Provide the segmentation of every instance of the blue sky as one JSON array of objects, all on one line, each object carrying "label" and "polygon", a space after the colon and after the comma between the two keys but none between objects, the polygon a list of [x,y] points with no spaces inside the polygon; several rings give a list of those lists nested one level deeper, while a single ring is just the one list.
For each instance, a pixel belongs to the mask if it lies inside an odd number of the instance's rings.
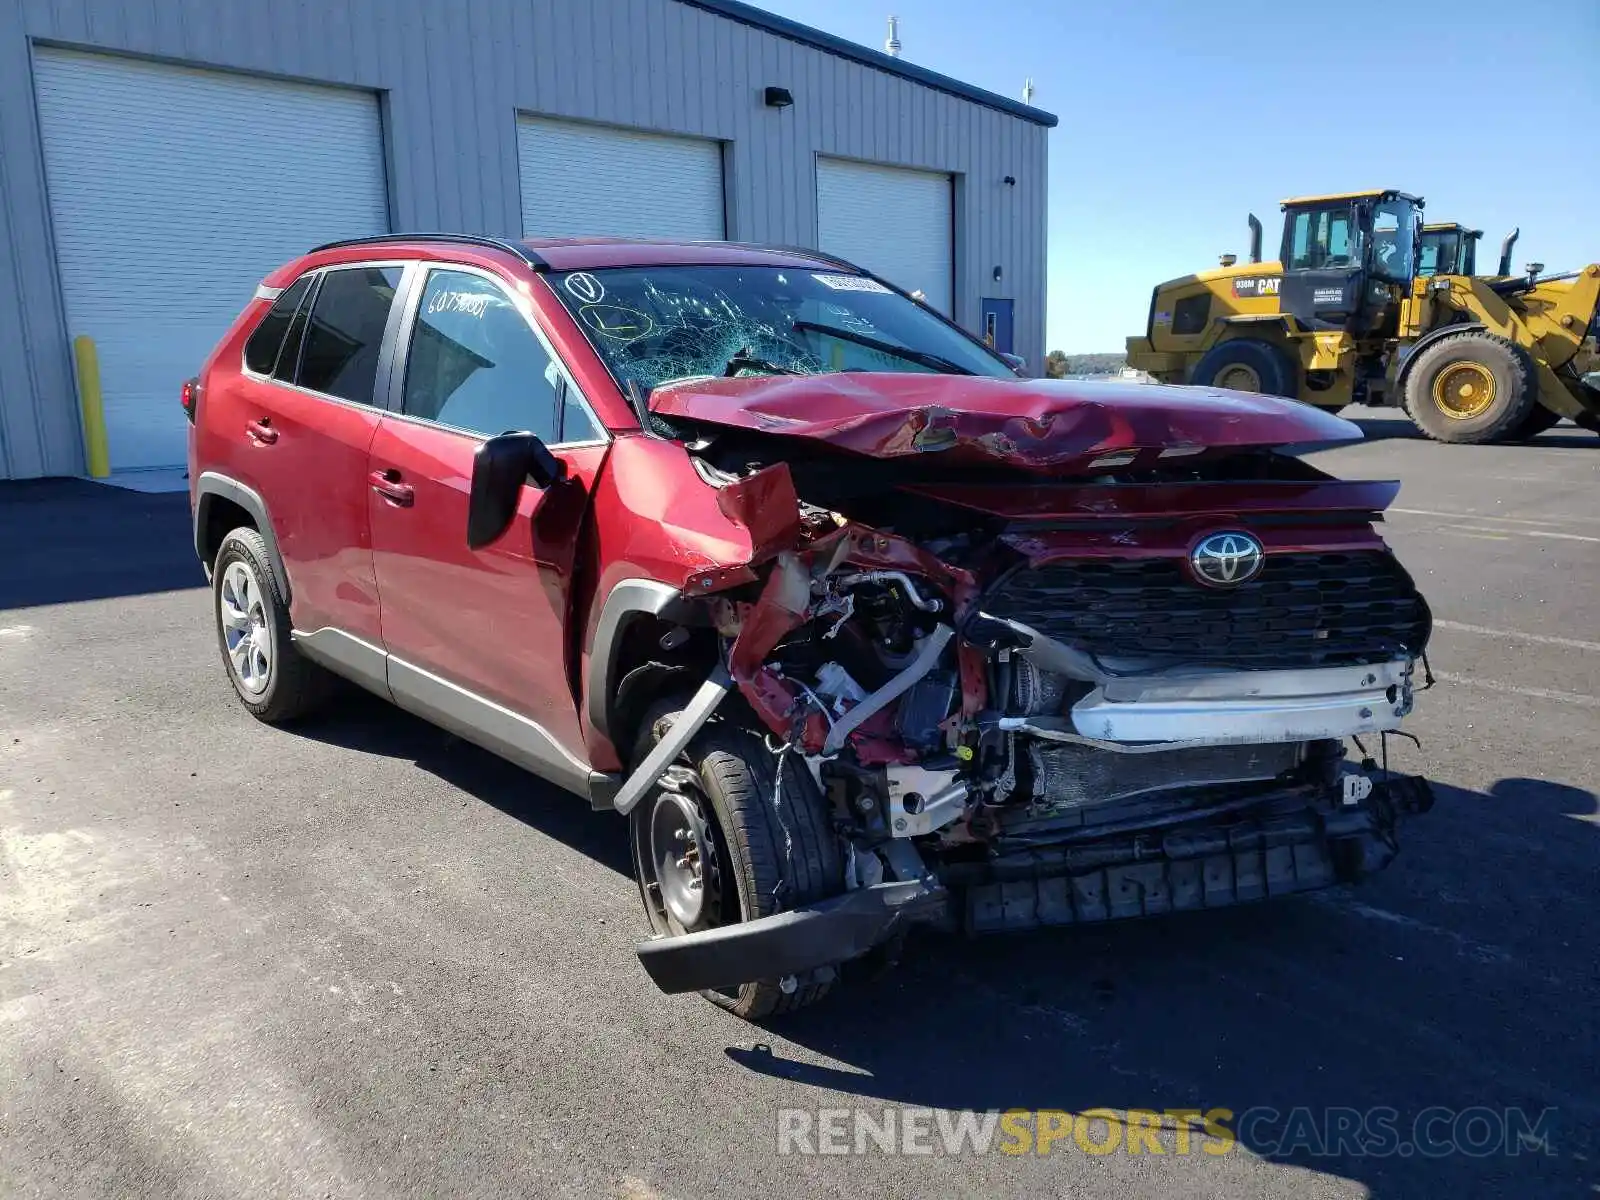
[{"label": "blue sky", "polygon": [[1482,229],[1491,261],[1505,232],[1520,225],[1516,269],[1532,259],[1564,271],[1600,259],[1600,3],[1527,0],[1511,4],[1347,0],[1342,5],[1203,0],[755,0],[759,7],[880,49],[890,11],[900,18],[904,59],[1014,98],[1028,75],[1035,79],[1035,104],[1061,117],[1050,138],[1048,347],[1072,352],[1116,350],[1143,326],[1151,287],[1158,281],[1214,264],[1219,252],[1247,250],[1246,213],[1253,210],[1266,224],[1269,258],[1282,222],[1276,202],[1289,195],[1380,186],[1421,194],[1431,220],[1457,220]]}]

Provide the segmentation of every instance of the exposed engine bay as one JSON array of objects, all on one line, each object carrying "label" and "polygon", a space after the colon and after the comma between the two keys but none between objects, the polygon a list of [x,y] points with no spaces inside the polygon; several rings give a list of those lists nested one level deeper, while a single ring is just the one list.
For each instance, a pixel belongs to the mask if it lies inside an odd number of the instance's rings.
[{"label": "exposed engine bay", "polygon": [[1320,887],[1382,868],[1396,853],[1396,816],[1431,806],[1427,782],[1388,770],[1389,741],[1429,679],[1425,658],[1432,616],[1412,580],[1372,528],[1395,485],[1340,481],[1267,446],[1107,453],[1070,472],[999,473],[980,460],[908,453],[860,468],[850,454],[765,431],[672,423],[723,511],[748,525],[756,550],[750,564],[690,576],[683,594],[701,598],[719,666],[664,744],[625,781],[616,806],[626,811],[719,704],[736,695],[770,733],[774,754],[799,756],[824,794],[847,853],[847,889],[918,884],[919,918],[979,933],[1215,906]]}]

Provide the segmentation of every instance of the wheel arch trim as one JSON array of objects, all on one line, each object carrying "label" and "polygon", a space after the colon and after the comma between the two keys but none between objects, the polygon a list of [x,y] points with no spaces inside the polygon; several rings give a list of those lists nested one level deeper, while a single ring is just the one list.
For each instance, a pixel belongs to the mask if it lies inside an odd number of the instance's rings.
[{"label": "wheel arch trim", "polygon": [[196,554],[209,573],[211,566],[205,545],[209,514],[214,500],[221,498],[236,504],[250,515],[267,548],[270,569],[286,603],[292,600],[290,581],[276,539],[275,532],[266,503],[258,492],[235,479],[217,472],[205,471],[196,480],[193,519],[193,540]]},{"label": "wheel arch trim", "polygon": [[633,620],[643,617],[671,620],[687,604],[680,590],[660,581],[642,578],[627,578],[618,582],[607,595],[596,622],[585,679],[585,711],[590,728],[608,741],[614,741],[610,718],[610,699],[615,691],[618,653],[627,628]]}]

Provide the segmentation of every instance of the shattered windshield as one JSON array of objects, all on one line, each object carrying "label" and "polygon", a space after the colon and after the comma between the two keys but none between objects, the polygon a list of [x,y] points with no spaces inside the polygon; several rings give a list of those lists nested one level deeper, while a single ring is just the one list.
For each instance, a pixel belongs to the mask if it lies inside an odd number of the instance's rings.
[{"label": "shattered windshield", "polygon": [[558,296],[583,329],[621,387],[633,382],[646,392],[662,384],[691,377],[860,371],[940,373],[1016,378],[1005,363],[916,304],[868,276],[812,269],[709,265],[680,265],[556,273],[549,277]]}]

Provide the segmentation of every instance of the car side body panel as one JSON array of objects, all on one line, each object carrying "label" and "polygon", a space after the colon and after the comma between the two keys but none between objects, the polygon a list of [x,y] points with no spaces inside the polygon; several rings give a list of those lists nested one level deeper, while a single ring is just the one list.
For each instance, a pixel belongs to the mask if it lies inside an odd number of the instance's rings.
[{"label": "car side body panel", "polygon": [[580,535],[607,447],[603,443],[552,449],[566,465],[568,478],[545,491],[525,484],[517,516],[499,540],[477,551],[466,545],[467,515],[474,455],[483,438],[398,416],[384,417],[371,450],[371,472],[391,472],[396,481],[412,490],[412,501],[403,505],[373,489],[368,491],[377,587],[382,597],[382,644],[394,656],[535,722],[573,757],[585,758],[565,644]]}]

